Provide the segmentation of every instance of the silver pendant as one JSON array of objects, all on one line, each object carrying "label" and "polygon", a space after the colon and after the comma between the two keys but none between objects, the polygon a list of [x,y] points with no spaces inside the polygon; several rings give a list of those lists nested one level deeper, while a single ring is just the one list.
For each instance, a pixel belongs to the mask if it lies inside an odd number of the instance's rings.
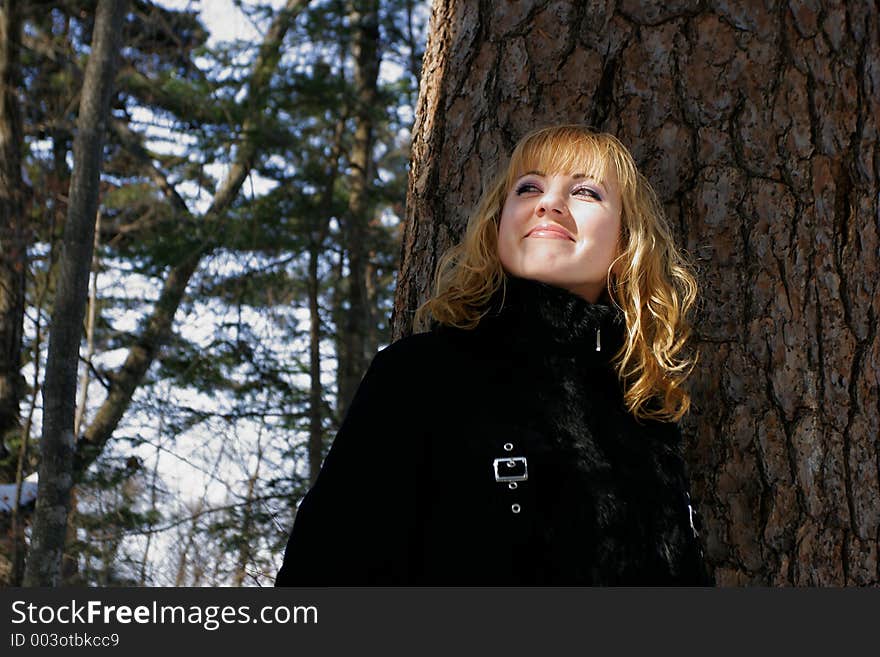
[{"label": "silver pendant", "polygon": [[597,327],[596,346],[596,351],[600,351],[601,350],[600,339],[600,335],[601,327]]}]

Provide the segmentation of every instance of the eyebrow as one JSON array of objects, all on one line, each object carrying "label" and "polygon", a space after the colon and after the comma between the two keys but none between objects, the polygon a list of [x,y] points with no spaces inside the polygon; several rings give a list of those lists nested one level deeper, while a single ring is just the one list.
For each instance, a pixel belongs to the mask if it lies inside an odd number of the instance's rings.
[{"label": "eyebrow", "polygon": [[[587,178],[592,180],[604,190],[605,186],[596,178],[594,176],[583,173],[576,173],[571,176],[575,179],[583,178]],[[520,178],[524,177],[528,175],[537,175],[543,177],[546,175],[542,172],[537,170],[533,170],[525,173]]]}]

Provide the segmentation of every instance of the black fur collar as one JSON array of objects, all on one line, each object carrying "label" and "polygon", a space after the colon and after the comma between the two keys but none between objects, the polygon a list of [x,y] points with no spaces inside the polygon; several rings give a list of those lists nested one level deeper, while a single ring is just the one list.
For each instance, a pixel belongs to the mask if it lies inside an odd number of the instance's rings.
[{"label": "black fur collar", "polygon": [[[518,351],[552,352],[572,356],[595,365],[606,365],[624,342],[625,322],[622,311],[607,299],[606,294],[595,304],[565,289],[534,280],[522,278],[506,274],[504,284],[491,299],[487,315],[483,317],[478,329],[486,335],[501,340]],[[599,350],[597,351],[597,331],[599,335]],[[537,344],[543,347],[536,351]]]}]

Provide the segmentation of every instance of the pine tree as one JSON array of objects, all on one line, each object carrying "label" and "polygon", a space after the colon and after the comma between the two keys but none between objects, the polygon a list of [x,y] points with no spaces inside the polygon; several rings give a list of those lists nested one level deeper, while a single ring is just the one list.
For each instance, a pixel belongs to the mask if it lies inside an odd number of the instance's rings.
[{"label": "pine tree", "polygon": [[486,174],[501,165],[517,139],[530,129],[563,121],[587,124],[620,137],[660,195],[681,244],[700,264],[703,307],[697,320],[701,362],[690,385],[695,410],[685,423],[688,459],[706,538],[706,552],[719,585],[876,585],[880,491],[877,466],[878,382],[872,359],[880,344],[876,328],[878,217],[876,150],[880,96],[876,91],[877,4],[860,2],[811,7],[634,3],[530,2],[477,4],[439,0],[435,4],[424,64],[425,77],[413,134],[413,156],[399,288],[395,304],[394,337],[409,334],[414,311],[426,298],[437,258],[459,238]]}]

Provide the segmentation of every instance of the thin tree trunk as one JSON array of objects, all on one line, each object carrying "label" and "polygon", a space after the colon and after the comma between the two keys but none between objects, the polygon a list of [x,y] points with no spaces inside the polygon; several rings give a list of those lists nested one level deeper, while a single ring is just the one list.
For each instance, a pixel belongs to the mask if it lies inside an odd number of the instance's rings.
[{"label": "thin tree trunk", "polygon": [[[202,516],[206,509],[210,483],[210,479],[206,484],[201,497],[192,511],[190,528],[186,538],[186,542],[181,550],[178,560],[178,565],[175,580],[175,586],[185,586],[187,570],[189,563],[189,553],[195,542],[195,537],[200,533],[198,527],[198,519]],[[217,472],[226,455],[227,444],[224,440],[221,445],[214,462],[212,470],[212,478]],[[188,585],[193,586],[196,584],[192,581]]]},{"label": "thin tree trunk", "polygon": [[[54,267],[56,247],[54,241],[48,255],[47,273],[37,295],[34,307],[35,320],[34,337],[31,360],[34,364],[34,369],[31,387],[32,391],[30,401],[24,423],[15,474],[16,490],[15,502],[13,506],[11,522],[12,540],[12,557],[11,586],[21,586],[23,580],[26,550],[25,533],[25,525],[21,505],[21,498],[30,443],[31,430],[38,397],[40,393],[40,383],[42,376],[40,365],[40,355],[43,338],[42,321],[44,303],[47,295],[51,278],[49,274]],[[49,233],[54,236],[54,229]],[[52,221],[54,227],[54,217]]]},{"label": "thin tree trunk", "polygon": [[[142,587],[146,585],[149,558],[153,534],[153,525],[151,521],[147,526],[148,531],[146,536],[144,552],[142,557],[138,585]],[[161,454],[161,447],[157,443],[155,460],[152,473],[150,491],[150,510],[155,512],[158,496],[157,497],[158,482],[158,472]],[[160,421],[160,428],[158,432],[158,436],[162,436],[162,426],[164,418],[164,413],[162,413]]]},{"label": "thin tree trunk", "polygon": [[[25,284],[27,269],[27,229],[24,208],[21,154],[23,145],[22,119],[17,94],[20,84],[20,45],[22,26],[19,3],[14,0],[4,0],[0,5],[0,459],[7,454],[6,441],[7,434],[20,430],[20,405],[25,388],[21,373],[23,323],[25,300]],[[7,482],[11,472],[1,473]]]},{"label": "thin tree trunk", "polygon": [[254,514],[253,509],[256,487],[259,480],[263,454],[262,441],[262,434],[265,425],[261,425],[257,439],[256,463],[253,471],[248,479],[245,501],[243,508],[243,518],[241,530],[242,539],[239,544],[238,562],[233,581],[233,586],[242,587],[247,573],[247,566],[252,560],[251,534],[253,530],[253,524]]},{"label": "thin tree trunk", "polygon": [[[179,587],[187,585],[186,577],[190,559],[190,551],[195,543],[195,536],[199,533],[198,528],[198,524],[199,512],[204,505],[204,497],[194,511],[191,523],[189,527],[184,544],[179,555],[174,587]],[[191,581],[188,585],[194,585]]]},{"label": "thin tree trunk", "polygon": [[[158,473],[161,454],[161,438],[164,433],[166,412],[168,406],[167,397],[161,404],[159,411],[159,420],[157,432],[157,439],[155,460],[152,472],[150,491],[150,510],[155,513],[158,497]],[[148,525],[148,531],[146,537],[146,542],[142,559],[138,582],[141,587],[145,586],[146,582],[150,552],[153,535],[153,524],[151,521]]]},{"label": "thin tree trunk", "polygon": [[39,378],[40,374],[39,359],[39,351],[42,337],[39,318],[42,304],[37,307],[37,324],[34,351],[35,355],[34,366],[33,393],[21,439],[16,466],[15,479],[16,486],[15,493],[15,498],[11,514],[11,568],[9,585],[17,587],[21,586],[23,580],[26,550],[25,531],[25,525],[21,505],[23,488],[25,477],[24,472],[30,446],[30,433],[37,397],[39,393]]},{"label": "thin tree trunk", "polygon": [[309,273],[308,286],[310,329],[310,347],[309,438],[308,446],[309,480],[310,487],[315,483],[322,459],[323,447],[323,429],[322,425],[323,405],[322,396],[320,342],[321,338],[319,304],[319,278],[318,269],[320,244],[315,239],[310,246],[309,255]]},{"label": "thin tree trunk", "polygon": [[61,255],[59,279],[52,316],[44,390],[44,411],[38,495],[24,585],[29,586],[54,586],[58,584],[73,480],[73,454],[76,442],[73,432],[78,357],[93,245],[103,140],[106,126],[121,31],[127,2],[102,0],[98,3],[91,53],[85,75],[74,146],[74,167],[69,196],[70,202]]},{"label": "thin tree trunk", "polygon": [[353,171],[350,180],[349,208],[345,220],[345,241],[349,264],[348,305],[345,333],[346,346],[344,359],[338,359],[343,374],[339,379],[340,386],[338,408],[343,416],[364,373],[368,362],[367,343],[370,318],[366,285],[368,228],[374,204],[370,198],[374,172],[372,153],[374,138],[373,114],[377,103],[377,84],[379,64],[378,41],[379,37],[378,0],[354,0],[350,17],[354,31],[353,54],[355,62],[354,71],[355,135],[350,161]]},{"label": "thin tree trunk", "polygon": [[502,163],[517,139],[530,129],[559,122],[580,122],[616,135],[627,146],[661,198],[680,243],[698,262],[703,304],[695,320],[700,362],[689,384],[694,410],[683,423],[693,496],[699,503],[706,554],[720,585],[880,585],[880,375],[880,261],[878,134],[880,120],[878,10],[876,2],[825,3],[818,12],[808,3],[775,4],[551,2],[544,0],[487,5],[451,0],[434,1],[414,132],[402,261],[394,317],[394,339],[410,333],[413,311],[427,298],[436,260],[460,236],[486,174]]},{"label": "thin tree trunk", "polygon": [[344,304],[344,299],[348,296],[346,292],[350,279],[345,276],[345,269],[347,253],[343,245],[336,254],[337,257],[333,267],[333,275],[334,281],[332,299],[332,312],[337,330],[334,336],[336,360],[337,361],[336,374],[337,391],[334,410],[337,422],[341,423],[345,405],[341,392],[344,387],[343,380],[347,375],[347,365],[343,365],[349,361],[348,350],[349,341],[346,337],[347,325]]},{"label": "thin tree trunk", "polygon": [[367,319],[366,332],[364,342],[366,354],[373,354],[377,352],[379,343],[378,310],[379,296],[377,284],[377,273],[375,263],[376,252],[372,248],[366,252],[366,265],[364,275],[366,298]]},{"label": "thin tree trunk", "polygon": [[[319,473],[323,455],[324,441],[324,432],[322,419],[324,414],[323,387],[321,381],[321,367],[320,344],[322,334],[319,307],[320,280],[318,268],[321,255],[329,228],[329,217],[323,217],[319,225],[312,231],[309,252],[309,278],[308,285],[310,324],[310,393],[308,454],[309,462],[309,486],[314,484]],[[345,123],[344,116],[337,121],[334,132],[333,144],[322,198],[321,207],[326,208],[331,207],[341,154]]]},{"label": "thin tree trunk", "polygon": [[97,253],[100,235],[101,212],[99,208],[96,215],[93,249],[92,269],[88,300],[88,309],[85,328],[86,348],[83,371],[79,383],[79,396],[74,423],[74,435],[79,437],[87,406],[88,398],[88,389],[90,381],[90,367],[94,351],[94,330],[97,302],[98,257]]}]

